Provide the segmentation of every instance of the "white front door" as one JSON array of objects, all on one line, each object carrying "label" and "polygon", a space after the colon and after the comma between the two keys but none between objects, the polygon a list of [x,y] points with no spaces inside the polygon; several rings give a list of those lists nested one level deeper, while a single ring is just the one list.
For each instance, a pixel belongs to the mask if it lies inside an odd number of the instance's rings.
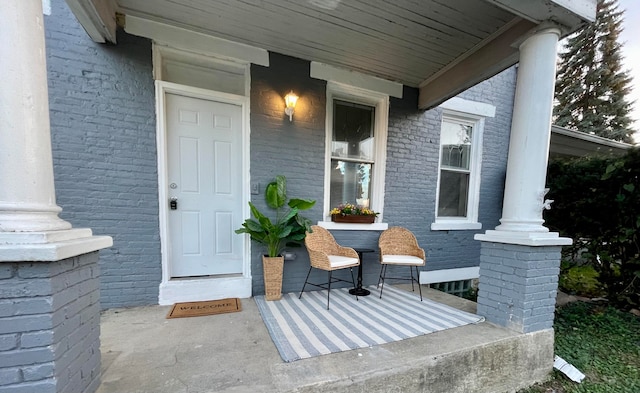
[{"label": "white front door", "polygon": [[[236,105],[171,94],[166,94],[166,119],[168,164],[167,189],[168,200],[169,268],[171,277],[192,277],[242,273],[245,236],[235,234],[234,230],[242,226],[242,107]],[[175,206],[171,206],[170,199],[175,199]]]}]

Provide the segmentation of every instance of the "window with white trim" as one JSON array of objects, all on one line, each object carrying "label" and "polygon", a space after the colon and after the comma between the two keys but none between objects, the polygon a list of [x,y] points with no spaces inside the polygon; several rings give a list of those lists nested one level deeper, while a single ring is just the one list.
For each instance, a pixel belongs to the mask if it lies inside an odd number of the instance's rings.
[{"label": "window with white trim", "polygon": [[388,95],[374,92],[337,83],[329,82],[327,86],[326,152],[324,213],[325,219],[330,220],[329,211],[340,204],[349,203],[363,206],[380,213],[381,219],[383,206],[385,165],[386,161],[386,145],[388,121]]},{"label": "window with white trim", "polygon": [[481,229],[481,223],[478,223],[478,217],[482,139],[484,118],[480,117],[464,115],[454,112],[444,111],[442,117],[440,141],[439,170],[436,199],[436,220],[431,227],[435,230]]},{"label": "window with white trim", "polygon": [[478,220],[479,198],[484,122],[486,117],[494,117],[496,108],[490,104],[455,97],[446,101],[439,106],[443,111],[440,144],[440,150],[436,199],[436,219],[431,225],[431,230],[468,230],[481,229],[482,225]]}]

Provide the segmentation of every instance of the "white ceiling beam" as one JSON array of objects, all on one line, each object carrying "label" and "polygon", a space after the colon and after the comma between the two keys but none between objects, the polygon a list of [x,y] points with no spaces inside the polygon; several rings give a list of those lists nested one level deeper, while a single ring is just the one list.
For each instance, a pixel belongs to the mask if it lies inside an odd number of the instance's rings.
[{"label": "white ceiling beam", "polygon": [[562,29],[564,35],[574,31],[586,23],[595,21],[597,0],[485,0],[511,12],[520,17],[478,45],[434,75],[420,84],[419,107],[423,109],[431,108],[441,103],[451,97],[517,63],[519,58],[518,44],[540,24],[552,24]]},{"label": "white ceiling beam", "polygon": [[420,87],[418,107],[422,109],[428,109],[436,106],[463,91],[517,63],[519,59],[519,52],[516,44],[533,29],[538,25],[527,20],[516,18],[513,22],[497,33],[482,42],[468,52],[466,57],[462,57],[422,83]]},{"label": "white ceiling beam", "polygon": [[595,21],[596,13],[597,0],[529,0],[525,1],[521,0],[484,0],[511,12],[523,18],[539,24],[545,21],[552,21],[562,26],[564,35],[574,31],[578,28],[585,22],[591,22]]},{"label": "white ceiling beam", "polygon": [[364,89],[382,93],[397,98],[402,98],[403,94],[403,84],[386,80],[358,72],[344,69],[321,63],[312,61],[310,67],[310,76],[313,78],[341,83],[357,87]]},{"label": "white ceiling beam", "polygon": [[103,43],[107,42],[116,43],[116,7],[115,0],[66,0],[70,9],[92,40],[99,43]]}]

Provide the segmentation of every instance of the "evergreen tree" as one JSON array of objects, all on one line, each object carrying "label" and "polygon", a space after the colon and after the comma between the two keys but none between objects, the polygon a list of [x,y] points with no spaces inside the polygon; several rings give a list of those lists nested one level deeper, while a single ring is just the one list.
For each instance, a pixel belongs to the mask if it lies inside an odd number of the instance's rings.
[{"label": "evergreen tree", "polygon": [[631,142],[634,131],[630,127],[632,121],[629,115],[632,103],[626,97],[631,88],[631,78],[626,70],[622,70],[621,44],[617,41],[622,30],[623,12],[617,9],[617,0],[598,0],[596,21],[576,33],[568,39],[565,52],[560,55],[560,64],[556,84],[556,105],[554,109],[554,124],[619,141]]}]

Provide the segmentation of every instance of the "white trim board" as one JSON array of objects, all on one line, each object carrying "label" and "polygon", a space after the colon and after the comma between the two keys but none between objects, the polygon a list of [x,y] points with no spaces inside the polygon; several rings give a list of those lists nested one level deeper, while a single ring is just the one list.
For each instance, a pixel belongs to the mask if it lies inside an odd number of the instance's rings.
[{"label": "white trim board", "polygon": [[210,56],[215,56],[230,60],[256,64],[269,67],[269,55],[267,50],[235,42],[169,25],[133,16],[127,15],[125,30],[127,33],[152,39],[157,42],[166,44],[172,47]]},{"label": "white trim board", "polygon": [[239,276],[235,277],[213,277],[202,279],[187,279],[171,280],[166,282],[162,282],[160,286],[159,305],[171,305],[178,302],[185,302],[215,300],[238,297],[239,298],[247,298],[251,297],[251,277]]},{"label": "white trim board", "polygon": [[390,81],[354,71],[346,70],[318,62],[312,61],[310,67],[310,76],[313,78],[341,83],[347,85],[364,89],[380,93],[398,98],[402,98],[403,94],[403,84]]},{"label": "white trim board", "polygon": [[490,104],[474,101],[466,100],[458,97],[454,97],[437,106],[442,109],[459,112],[465,115],[471,115],[485,117],[495,117],[496,107]]},{"label": "white trim board", "polygon": [[317,225],[329,230],[349,230],[372,231],[383,231],[389,228],[387,223],[373,223],[369,224],[353,223],[337,223],[330,221],[318,221]]},{"label": "white trim board", "polygon": [[467,267],[463,268],[447,269],[429,271],[421,271],[419,279],[420,284],[429,284],[474,279],[479,277],[479,267]]}]

